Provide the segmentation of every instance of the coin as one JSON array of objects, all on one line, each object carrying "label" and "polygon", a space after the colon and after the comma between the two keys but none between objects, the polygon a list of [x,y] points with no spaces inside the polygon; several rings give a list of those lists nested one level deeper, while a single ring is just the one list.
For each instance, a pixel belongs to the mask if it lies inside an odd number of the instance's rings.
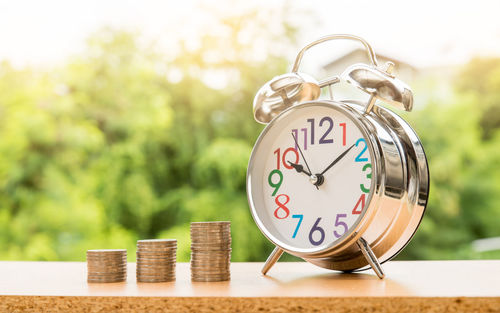
[{"label": "coin", "polygon": [[136,255],[137,259],[136,268],[136,277],[138,282],[162,282],[175,280],[175,271],[177,256],[176,257],[177,244],[177,240],[173,239],[146,239],[146,240],[137,240],[137,248]]},{"label": "coin", "polygon": [[175,277],[170,278],[154,279],[141,278],[137,278],[137,282],[142,283],[155,283],[168,282],[175,281]]},{"label": "coin", "polygon": [[126,280],[127,274],[127,251],[124,249],[101,249],[97,250],[87,250],[86,254],[87,262],[87,281],[90,283],[100,283],[121,282]]},{"label": "coin", "polygon": [[230,260],[232,248],[231,247],[232,242],[231,237],[230,222],[222,221],[224,222],[195,222],[191,223],[190,231],[191,239],[191,275],[192,281],[198,281],[202,282],[213,281],[222,281],[230,279]]},{"label": "coin", "polygon": [[177,240],[175,239],[145,239],[143,240],[139,240],[138,239],[137,244],[177,244]]}]

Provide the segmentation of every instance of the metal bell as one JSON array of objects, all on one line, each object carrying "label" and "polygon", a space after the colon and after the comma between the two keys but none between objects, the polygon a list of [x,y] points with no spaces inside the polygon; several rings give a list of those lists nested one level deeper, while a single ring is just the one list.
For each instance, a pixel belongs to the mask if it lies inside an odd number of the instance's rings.
[{"label": "metal bell", "polygon": [[308,75],[303,73],[294,72],[277,76],[260,88],[254,99],[253,106],[253,111],[255,120],[260,123],[265,124],[269,123],[273,118],[287,108],[301,102],[318,99],[320,95],[320,88],[319,84],[315,79]]},{"label": "metal bell", "polygon": [[394,65],[391,61],[386,63],[385,71],[383,71],[374,66],[360,63],[349,66],[341,75],[342,79],[352,84],[358,88],[371,95],[369,102],[364,112],[370,112],[377,99],[401,109],[408,111],[411,111],[413,106],[413,94],[411,88],[403,82],[392,75],[392,72]]}]

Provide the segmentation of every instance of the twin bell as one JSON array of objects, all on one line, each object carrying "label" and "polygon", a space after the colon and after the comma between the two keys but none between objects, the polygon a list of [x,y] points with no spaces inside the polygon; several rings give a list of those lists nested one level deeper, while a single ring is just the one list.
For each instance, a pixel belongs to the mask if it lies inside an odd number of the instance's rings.
[{"label": "twin bell", "polygon": [[[320,95],[321,88],[329,86],[344,80],[370,95],[365,108],[365,114],[369,114],[377,99],[401,110],[411,111],[413,106],[413,94],[411,88],[392,74],[394,63],[388,61],[382,68],[378,64],[376,56],[370,45],[363,39],[357,36],[339,34],[341,35],[330,35],[319,39],[304,47],[298,54],[291,72],[277,76],[260,88],[254,99],[253,110],[255,121],[266,125],[285,109],[303,102],[317,100]],[[354,40],[363,43],[371,64],[358,63],[351,65],[339,76],[334,76],[318,82],[316,79],[307,74],[297,71],[305,51],[313,46],[326,41],[340,39]]]}]

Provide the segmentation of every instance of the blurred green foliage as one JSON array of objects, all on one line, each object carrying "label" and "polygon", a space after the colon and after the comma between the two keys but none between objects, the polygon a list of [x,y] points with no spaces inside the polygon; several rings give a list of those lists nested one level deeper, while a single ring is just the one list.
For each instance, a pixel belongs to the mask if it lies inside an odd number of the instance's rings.
[{"label": "blurred green foliage", "polygon": [[[265,58],[250,62],[246,54],[253,42],[241,43],[236,39],[244,24],[239,18],[221,21],[231,33],[224,39],[206,34],[199,49],[188,49],[181,44],[181,53],[174,58],[167,58],[139,45],[137,35],[108,29],[99,32],[88,40],[88,52],[51,71],[12,68],[6,61],[0,67],[0,259],[35,260],[84,260],[86,249],[109,248],[125,248],[135,252],[135,240],[143,238],[177,238],[179,242],[178,261],[189,261],[189,223],[193,221],[229,220],[233,223],[233,261],[263,261],[272,248],[256,227],[248,210],[245,189],[246,166],[254,142],[262,129],[252,118],[251,105],[255,92],[268,79],[287,70],[287,63],[283,57],[267,53]],[[498,258],[500,253],[480,254],[471,248],[472,239],[500,236],[500,125],[491,112],[500,108],[500,60],[474,60],[465,70],[465,78],[457,82],[457,95],[447,103],[432,103],[406,116],[421,137],[430,163],[431,177],[431,195],[427,213],[417,235],[400,257],[413,259]],[[219,71],[230,72],[233,78],[222,88],[208,87]],[[287,27],[287,36],[276,38],[269,35],[264,42],[291,46],[294,30]],[[225,56],[207,61],[207,55],[217,55],[219,47],[225,47]],[[173,74],[178,79],[166,79]]]}]

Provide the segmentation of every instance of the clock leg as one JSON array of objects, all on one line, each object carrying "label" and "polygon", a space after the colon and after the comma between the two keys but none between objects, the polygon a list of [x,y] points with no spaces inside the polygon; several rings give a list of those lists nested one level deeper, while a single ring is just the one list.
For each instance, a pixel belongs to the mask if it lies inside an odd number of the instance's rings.
[{"label": "clock leg", "polygon": [[365,241],[361,236],[357,242],[357,244],[366,259],[379,278],[382,279],[386,276],[377,258],[366,241]]},{"label": "clock leg", "polygon": [[261,271],[265,276],[266,274],[271,268],[279,259],[283,253],[285,251],[278,247],[275,247],[275,248],[271,253],[267,259]]}]

